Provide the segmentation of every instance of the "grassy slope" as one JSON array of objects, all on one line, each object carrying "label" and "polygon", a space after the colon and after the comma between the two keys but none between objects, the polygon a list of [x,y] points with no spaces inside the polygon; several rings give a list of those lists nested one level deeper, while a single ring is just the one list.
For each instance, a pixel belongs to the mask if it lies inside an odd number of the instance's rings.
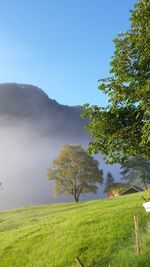
[{"label": "grassy slope", "polygon": [[[0,267],[45,267],[49,266],[54,267],[73,267],[77,266],[74,260],[78,255],[84,263],[86,267],[103,267],[107,266],[116,267],[135,267],[137,266],[150,267],[150,231],[148,228],[148,222],[150,219],[150,214],[147,214],[142,207],[142,201],[139,193],[134,195],[126,196],[114,199],[99,200],[76,204],[72,203],[66,204],[54,204],[43,206],[33,207],[29,207],[12,211],[0,213]],[[142,244],[143,242],[143,251],[141,255],[137,256],[134,249],[134,234],[133,215],[138,215],[140,221]]]}]

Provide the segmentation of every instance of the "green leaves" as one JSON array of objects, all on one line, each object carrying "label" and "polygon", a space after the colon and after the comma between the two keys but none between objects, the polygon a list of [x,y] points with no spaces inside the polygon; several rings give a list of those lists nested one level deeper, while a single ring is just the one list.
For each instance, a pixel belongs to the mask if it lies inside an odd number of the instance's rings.
[{"label": "green leaves", "polygon": [[123,179],[129,180],[128,181],[128,182],[136,184],[142,186],[140,185],[147,187],[150,183],[150,160],[147,160],[141,157],[131,157],[124,163],[121,166],[122,171],[121,172]]},{"label": "green leaves", "polygon": [[146,0],[139,0],[131,14],[131,25],[129,30],[124,33],[119,33],[116,39],[114,39],[115,49],[112,59],[110,72],[113,76],[106,78],[100,79],[99,89],[109,96],[109,104],[106,108],[102,107],[86,105],[82,108],[84,108],[83,118],[87,118],[87,125],[86,129],[91,133],[92,140],[89,144],[89,151],[92,153],[96,153],[101,152],[104,156],[107,162],[111,164],[125,161],[130,156],[139,156],[147,158],[150,158],[150,77],[150,12],[150,1]]},{"label": "green leaves", "polygon": [[96,193],[98,189],[97,184],[101,184],[103,181],[103,171],[98,168],[99,162],[91,156],[79,145],[64,145],[61,150],[57,158],[53,162],[51,168],[48,169],[48,179],[53,179],[55,182],[55,194],[64,194],[69,195],[67,194],[73,195],[75,201],[78,201],[80,194],[87,193],[91,192]]}]

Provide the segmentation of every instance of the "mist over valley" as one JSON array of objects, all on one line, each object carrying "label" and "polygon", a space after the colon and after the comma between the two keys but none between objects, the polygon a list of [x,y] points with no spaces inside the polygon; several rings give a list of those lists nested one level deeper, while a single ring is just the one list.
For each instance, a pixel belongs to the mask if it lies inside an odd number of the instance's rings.
[{"label": "mist over valley", "polygon": [[[63,144],[80,144],[85,148],[87,147],[89,139],[89,134],[84,128],[84,122],[80,116],[81,112],[82,112],[79,106],[72,107],[70,106],[62,105],[51,99],[39,88],[31,85],[15,84],[0,84],[0,182],[2,182],[2,190],[0,190],[0,209],[7,209],[30,205],[54,202],[70,201],[73,198],[60,196],[54,196],[52,192],[52,182],[47,181],[47,170],[51,162],[58,154],[60,149]],[[111,166],[109,168],[115,175],[118,175],[119,166]],[[108,168],[101,160],[100,163],[100,167],[106,172]],[[98,196],[92,195],[86,196],[86,198],[97,198],[101,196],[101,191],[96,195]],[[100,154],[96,158],[101,159]]]}]

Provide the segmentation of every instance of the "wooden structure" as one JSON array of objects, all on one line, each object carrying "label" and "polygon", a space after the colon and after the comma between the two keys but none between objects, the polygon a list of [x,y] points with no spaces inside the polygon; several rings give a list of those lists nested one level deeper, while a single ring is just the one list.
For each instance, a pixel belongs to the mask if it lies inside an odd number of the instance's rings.
[{"label": "wooden structure", "polygon": [[134,185],[130,185],[130,186],[119,192],[119,195],[124,195],[128,194],[137,193],[143,191],[143,189],[138,186]]}]

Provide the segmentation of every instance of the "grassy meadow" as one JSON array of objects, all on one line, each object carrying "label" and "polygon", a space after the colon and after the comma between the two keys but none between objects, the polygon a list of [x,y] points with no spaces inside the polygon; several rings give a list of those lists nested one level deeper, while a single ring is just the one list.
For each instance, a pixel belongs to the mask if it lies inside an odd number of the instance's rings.
[{"label": "grassy meadow", "polygon": [[[78,267],[74,257],[79,256],[85,267],[142,267],[150,267],[150,214],[145,212],[142,206],[141,192],[139,193],[112,199],[96,200],[83,203],[77,203],[53,204],[42,206],[27,207],[10,211],[0,213],[0,267]],[[139,256],[135,254],[135,241],[133,216],[138,215],[140,226],[140,231],[142,246],[142,252]]]}]

